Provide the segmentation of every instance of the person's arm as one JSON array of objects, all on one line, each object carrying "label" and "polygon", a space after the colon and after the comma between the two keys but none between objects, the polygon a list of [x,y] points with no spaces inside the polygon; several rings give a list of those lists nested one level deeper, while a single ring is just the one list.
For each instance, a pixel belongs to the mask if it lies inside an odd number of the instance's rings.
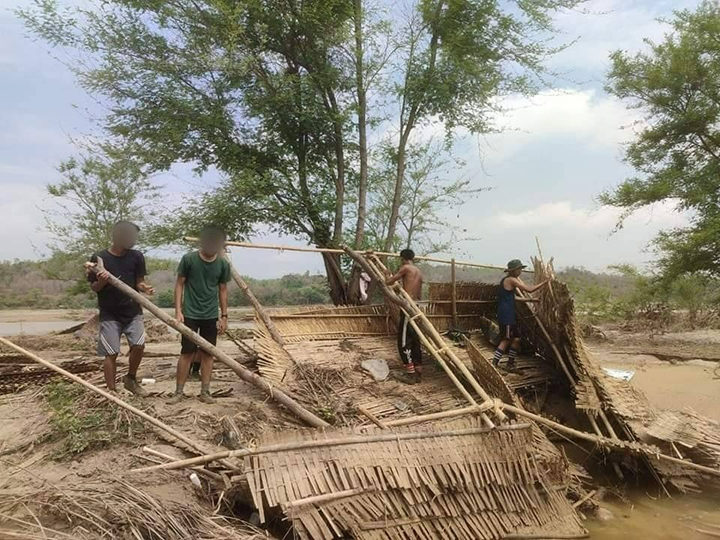
[{"label": "person's arm", "polygon": [[179,322],[184,323],[184,318],[182,310],[182,306],[184,285],[186,280],[185,276],[178,275],[176,281],[174,292],[175,317]]},{"label": "person's arm", "polygon": [[136,289],[140,292],[150,295],[154,295],[154,288],[145,281],[145,278],[147,274],[145,259],[143,254],[138,252],[135,271],[136,279]]},{"label": "person's arm", "polygon": [[531,286],[526,285],[520,278],[512,278],[512,283],[515,287],[515,288],[519,289],[524,292],[531,294],[545,286],[549,283],[550,279],[547,279],[535,285]]},{"label": "person's arm", "polygon": [[221,312],[219,322],[219,333],[224,334],[228,327],[228,288],[227,283],[219,283],[219,294],[220,310]]},{"label": "person's arm", "polygon": [[405,274],[407,270],[406,266],[402,266],[394,275],[390,275],[386,277],[386,284],[390,286],[399,281],[400,281]]}]

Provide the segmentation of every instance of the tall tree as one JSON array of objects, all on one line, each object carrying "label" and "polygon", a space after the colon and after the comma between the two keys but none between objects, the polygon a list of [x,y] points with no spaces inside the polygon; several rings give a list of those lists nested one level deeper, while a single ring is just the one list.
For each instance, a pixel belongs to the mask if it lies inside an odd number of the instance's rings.
[{"label": "tall tree", "polygon": [[[247,233],[255,225],[266,224],[286,234],[299,235],[320,246],[335,245],[342,239],[348,152],[345,141],[349,127],[350,102],[348,76],[332,61],[348,37],[353,7],[343,0],[247,0],[176,0],[172,2],[139,2],[135,0],[113,0],[62,11],[52,0],[36,0],[35,8],[19,12],[29,27],[54,45],[75,49],[79,56],[74,66],[83,87],[109,101],[111,109],[104,126],[110,135],[125,141],[133,154],[154,170],[168,169],[175,162],[195,163],[199,172],[214,166],[225,177],[214,198],[225,195],[245,206],[232,209],[256,219],[235,231]],[[325,261],[334,301],[345,302],[345,286],[336,257],[327,256]],[[237,227],[238,219],[219,224]],[[229,217],[230,213],[223,212],[217,218]]]},{"label": "tall tree", "polygon": [[584,0],[553,0],[505,2],[501,0],[419,0],[411,12],[401,40],[403,54],[397,70],[403,75],[393,88],[400,106],[396,150],[395,186],[384,248],[388,251],[394,242],[401,204],[407,157],[407,146],[416,127],[424,121],[440,120],[450,136],[456,128],[462,127],[473,133],[486,133],[492,130],[492,114],[498,112],[497,97],[503,94],[532,94],[545,82],[543,78],[548,72],[543,62],[562,47],[551,46],[548,37],[553,34],[552,16],[559,11],[570,10],[581,4]]},{"label": "tall tree", "polygon": [[649,50],[635,54],[617,51],[611,55],[612,67],[608,76],[607,90],[625,101],[643,114],[643,120],[635,137],[626,150],[625,160],[638,171],[639,175],[627,179],[617,187],[602,194],[600,198],[603,203],[624,209],[623,219],[639,208],[665,201],[676,203],[678,211],[687,212],[690,226],[661,232],[655,242],[660,254],[660,262],[665,278],[672,278],[687,272],[703,272],[716,276],[720,275],[720,100],[720,7],[715,1],[703,1],[695,11],[677,11],[670,23],[672,29],[659,44],[647,41]]},{"label": "tall tree", "polygon": [[[449,224],[448,215],[453,209],[473,199],[486,189],[472,186],[470,180],[462,177],[453,179],[456,170],[461,167],[462,163],[448,159],[443,145],[431,141],[409,144],[407,150],[406,178],[401,195],[401,204],[398,210],[398,229],[390,249],[395,250],[411,247],[416,251],[428,254],[432,253],[453,251],[458,241],[470,239],[461,237],[466,232]],[[392,208],[392,197],[395,186],[394,175],[397,159],[395,146],[386,145],[378,150],[374,158],[375,166],[370,177],[372,203],[368,216],[368,237],[372,243],[382,243],[387,236],[387,229]]]}]

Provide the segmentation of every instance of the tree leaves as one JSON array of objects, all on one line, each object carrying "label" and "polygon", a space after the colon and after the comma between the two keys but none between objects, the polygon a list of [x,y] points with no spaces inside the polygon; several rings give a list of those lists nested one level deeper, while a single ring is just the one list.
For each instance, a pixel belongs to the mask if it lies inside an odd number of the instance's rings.
[{"label": "tree leaves", "polygon": [[642,174],[629,179],[613,190],[604,193],[599,197],[602,203],[632,210],[658,202],[669,200],[677,202],[679,210],[691,210],[692,227],[665,232],[658,237],[655,244],[662,254],[661,264],[666,272],[675,276],[685,272],[703,271],[719,275],[717,248],[720,244],[720,228],[718,224],[718,209],[720,205],[720,46],[720,8],[715,2],[705,1],[694,11],[679,11],[671,22],[672,30],[660,43],[648,42],[649,51],[630,55],[618,50],[611,55],[612,68],[609,74],[607,89],[643,113],[644,122],[634,141],[627,148],[625,160]]}]

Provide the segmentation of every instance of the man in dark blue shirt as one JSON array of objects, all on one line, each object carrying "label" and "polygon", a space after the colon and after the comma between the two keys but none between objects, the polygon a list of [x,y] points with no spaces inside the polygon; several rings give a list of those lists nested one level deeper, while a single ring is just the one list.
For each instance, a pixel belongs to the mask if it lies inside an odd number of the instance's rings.
[{"label": "man in dark blue shirt", "polygon": [[505,271],[507,275],[500,281],[498,292],[498,322],[501,340],[494,354],[493,362],[496,367],[507,350],[509,355],[508,370],[514,370],[520,342],[520,333],[516,318],[515,293],[516,289],[529,293],[533,293],[547,284],[549,279],[533,286],[527,286],[520,278],[522,271],[525,267],[519,259],[514,259],[509,262]]}]

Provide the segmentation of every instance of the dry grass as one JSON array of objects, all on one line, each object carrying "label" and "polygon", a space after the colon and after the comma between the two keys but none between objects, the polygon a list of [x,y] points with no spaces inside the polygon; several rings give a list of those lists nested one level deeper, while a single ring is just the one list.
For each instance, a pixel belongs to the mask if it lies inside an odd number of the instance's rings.
[{"label": "dry grass", "polygon": [[79,485],[60,490],[38,492],[21,497],[0,498],[0,537],[55,540],[72,538],[79,540],[127,539],[140,540],[256,540],[269,538],[266,532],[242,521],[215,515],[208,509],[196,503],[161,500],[125,481],[118,479],[111,483]]}]

